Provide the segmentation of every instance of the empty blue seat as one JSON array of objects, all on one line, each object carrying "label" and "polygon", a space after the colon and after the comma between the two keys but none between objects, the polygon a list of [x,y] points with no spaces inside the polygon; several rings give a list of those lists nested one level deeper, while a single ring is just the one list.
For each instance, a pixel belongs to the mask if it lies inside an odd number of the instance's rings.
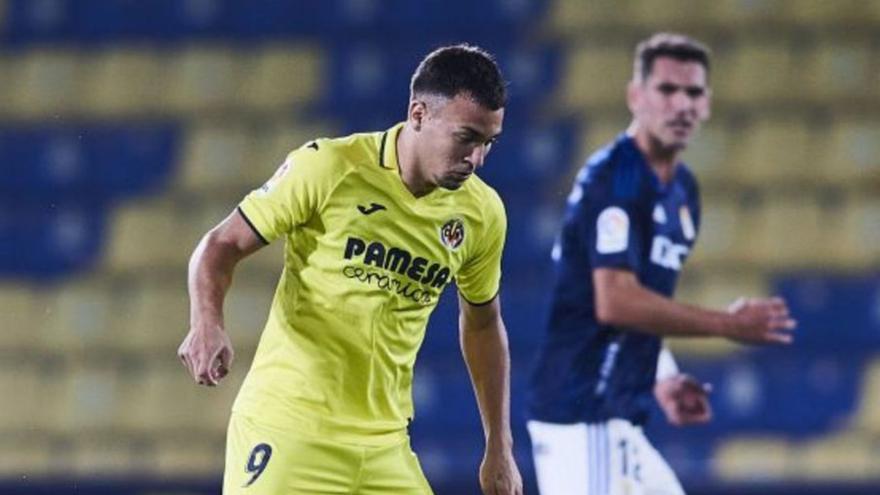
[{"label": "empty blue seat", "polygon": [[[340,117],[353,130],[363,130],[374,112],[382,114],[391,108],[390,121],[402,120],[405,115],[410,76],[430,48],[450,44],[450,37],[446,34],[435,39],[421,39],[416,43],[401,43],[396,39],[379,38],[375,36],[360,38],[355,41],[345,39],[335,40],[327,57],[330,62],[328,79],[330,83],[322,108],[327,112]],[[539,108],[551,95],[559,80],[561,52],[556,45],[531,45],[493,38],[481,40],[465,36],[472,43],[477,44],[495,54],[510,86],[508,111],[522,120],[533,108]]]},{"label": "empty blue seat", "polygon": [[0,259],[0,275],[33,279],[48,279],[70,274],[91,267],[101,254],[105,216],[102,204],[81,205],[62,202],[29,203],[8,203],[4,201],[0,206],[4,212],[0,221],[0,249],[3,255]]},{"label": "empty blue seat", "polygon": [[124,127],[106,127],[96,128],[85,135],[88,147],[87,156],[94,166],[95,176],[91,186],[103,191],[109,192],[109,196],[116,198],[157,192],[160,188],[166,186],[171,177],[176,160],[179,138],[179,133],[174,125],[144,123],[128,125]]},{"label": "empty blue seat", "polygon": [[844,349],[858,350],[880,344],[880,320],[877,316],[877,295],[880,290],[880,273],[852,276],[813,273],[794,273],[777,277],[773,284],[773,293],[783,296],[788,302],[792,313],[798,321],[799,326],[795,345],[799,348],[809,348],[828,349],[830,345],[839,350]]},{"label": "empty blue seat", "polygon": [[0,179],[0,191],[11,197],[39,198],[57,200],[84,197],[120,198],[153,191],[165,184],[171,175],[177,144],[177,130],[172,126],[161,124],[131,124],[125,127],[84,125],[78,128],[65,127],[0,129],[0,160],[5,172]]},{"label": "empty blue seat", "polygon": [[72,39],[76,28],[75,17],[76,2],[72,0],[8,0],[6,8],[5,25],[2,31],[2,38],[8,43],[18,44],[33,42],[60,42]]}]

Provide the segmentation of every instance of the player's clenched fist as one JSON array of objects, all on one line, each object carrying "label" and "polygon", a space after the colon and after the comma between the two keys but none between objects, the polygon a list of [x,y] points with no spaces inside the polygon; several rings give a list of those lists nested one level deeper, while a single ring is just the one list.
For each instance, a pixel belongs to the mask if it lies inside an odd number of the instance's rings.
[{"label": "player's clenched fist", "polygon": [[225,330],[219,326],[211,326],[207,327],[192,327],[177,351],[178,355],[190,374],[199,385],[216,386],[221,379],[227,375],[233,360],[234,354],[230,340]]},{"label": "player's clenched fist", "polygon": [[791,332],[796,326],[796,321],[790,317],[789,310],[785,301],[777,296],[772,298],[740,298],[729,306],[728,311],[732,317],[732,324],[726,335],[730,338],[739,342],[756,344],[771,343],[789,344],[794,340]]},{"label": "player's clenched fist", "polygon": [[522,484],[522,480],[511,451],[498,452],[488,449],[485,455],[479,472],[481,489],[484,495],[522,495],[523,491]]}]

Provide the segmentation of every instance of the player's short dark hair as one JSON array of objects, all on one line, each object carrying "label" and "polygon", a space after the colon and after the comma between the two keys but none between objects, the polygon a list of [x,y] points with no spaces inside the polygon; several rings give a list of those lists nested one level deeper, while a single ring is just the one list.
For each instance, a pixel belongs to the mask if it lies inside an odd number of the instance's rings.
[{"label": "player's short dark hair", "polygon": [[504,107],[506,103],[506,87],[501,72],[493,56],[481,48],[466,44],[440,47],[427,55],[421,62],[412,76],[410,89],[412,97],[419,94],[430,94],[453,98],[460,94],[464,94],[485,108],[494,111]]},{"label": "player's short dark hair", "polygon": [[637,45],[635,53],[634,69],[633,76],[644,80],[648,78],[652,71],[655,60],[661,57],[669,57],[682,62],[697,62],[704,66],[707,76],[710,69],[710,50],[706,45],[685,35],[674,33],[657,33]]}]

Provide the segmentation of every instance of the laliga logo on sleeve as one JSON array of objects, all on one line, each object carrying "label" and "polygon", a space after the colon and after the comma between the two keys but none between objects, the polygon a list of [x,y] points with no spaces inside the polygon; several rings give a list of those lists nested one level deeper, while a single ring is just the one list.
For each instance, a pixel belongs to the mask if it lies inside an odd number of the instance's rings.
[{"label": "laliga logo on sleeve", "polygon": [[461,219],[455,218],[446,222],[440,229],[440,239],[443,245],[454,251],[462,244],[465,234],[463,222]]},{"label": "laliga logo on sleeve", "polygon": [[268,194],[277,183],[285,176],[288,171],[290,167],[290,160],[285,160],[285,162],[279,167],[275,173],[264,185],[259,188],[260,192],[264,194]]},{"label": "laliga logo on sleeve", "polygon": [[605,208],[598,216],[596,228],[596,249],[599,254],[612,254],[626,251],[628,247],[629,222],[629,218],[626,212],[622,208],[615,206]]}]

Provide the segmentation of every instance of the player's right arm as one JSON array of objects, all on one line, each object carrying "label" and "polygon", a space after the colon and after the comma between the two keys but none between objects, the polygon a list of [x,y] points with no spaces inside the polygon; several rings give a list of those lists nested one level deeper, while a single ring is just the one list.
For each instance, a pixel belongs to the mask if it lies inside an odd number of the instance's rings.
[{"label": "player's right arm", "polygon": [[263,246],[287,235],[299,225],[306,223],[319,208],[342,174],[342,169],[327,148],[319,146],[318,141],[313,141],[290,153],[270,180],[261,187],[247,195],[236,210],[202,239],[190,260],[188,282],[191,305],[191,329],[177,352],[195,381],[205,385],[215,385],[227,373],[233,357],[232,347],[223,323],[223,300],[232,280],[232,274],[237,263]]},{"label": "player's right arm", "polygon": [[780,298],[755,298],[738,300],[725,311],[712,310],[677,302],[641,285],[633,272],[625,269],[602,267],[593,270],[596,316],[602,324],[632,328],[649,333],[673,336],[708,336],[723,337],[743,343],[762,344],[773,343],[788,344],[793,340],[790,331],[795,328],[795,321],[791,318],[785,301]]},{"label": "player's right arm", "polygon": [[225,330],[223,318],[223,301],[231,283],[234,269],[239,262],[265,245],[246,221],[241,212],[236,210],[203,237],[191,256],[188,273],[188,286],[190,298],[190,330],[178,350],[178,355],[192,377],[198,384],[214,386],[228,373],[234,354],[231,342]]}]

